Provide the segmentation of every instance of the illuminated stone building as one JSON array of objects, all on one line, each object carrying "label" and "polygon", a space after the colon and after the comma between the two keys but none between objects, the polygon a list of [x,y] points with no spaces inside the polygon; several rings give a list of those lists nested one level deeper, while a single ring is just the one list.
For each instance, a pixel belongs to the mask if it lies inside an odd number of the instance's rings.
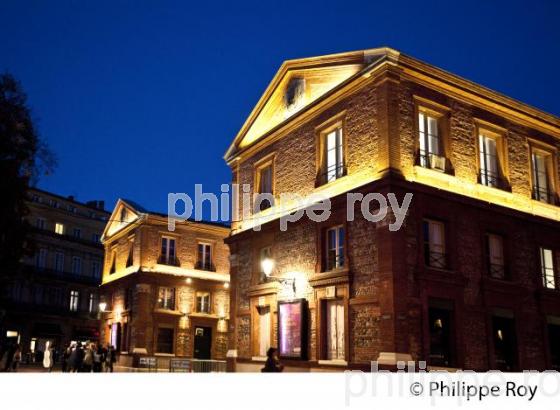
[{"label": "illuminated stone building", "polygon": [[[233,183],[250,186],[249,193],[270,193],[273,198],[259,203],[241,201],[228,243],[232,257],[229,367],[238,371],[259,371],[267,346],[278,346],[287,370],[368,369],[372,360],[390,368],[400,360],[426,361],[430,367],[515,370],[560,368],[560,208],[558,204],[560,119],[392,49],[384,48],[287,61],[282,65],[224,156],[233,173]],[[406,193],[414,194],[402,228],[392,232],[388,227],[395,214],[376,224],[365,219],[360,202],[349,202],[356,215],[352,221],[346,219],[347,193],[394,193],[400,205]],[[326,195],[333,203],[329,219],[318,224],[305,216],[282,231],[278,219],[298,211],[293,202],[280,197],[286,193]],[[374,214],[379,203],[373,200],[364,207]]]},{"label": "illuminated stone building", "polygon": [[168,368],[170,357],[183,357],[201,359],[225,359],[227,348],[227,323],[229,316],[229,251],[223,240],[229,233],[229,227],[220,224],[185,221],[176,223],[175,231],[168,230],[168,216],[147,211],[131,201],[120,199],[117,204],[103,234],[102,240],[105,250],[105,258],[101,291],[102,320],[100,329],[102,342],[112,344],[119,353],[119,364],[126,366],[137,366],[139,357],[158,356],[158,367]]},{"label": "illuminated stone building", "polygon": [[40,357],[40,352],[44,352],[47,340],[53,343],[57,352],[73,341],[97,340],[99,323],[97,319],[98,295],[103,257],[103,249],[99,239],[110,214],[103,209],[103,201],[78,202],[72,197],[64,197],[32,187],[28,193],[27,204],[30,211],[26,218],[31,227],[31,236],[36,252],[22,260],[21,269],[3,275],[0,279],[0,325],[2,333],[0,341],[20,342],[25,361]]}]

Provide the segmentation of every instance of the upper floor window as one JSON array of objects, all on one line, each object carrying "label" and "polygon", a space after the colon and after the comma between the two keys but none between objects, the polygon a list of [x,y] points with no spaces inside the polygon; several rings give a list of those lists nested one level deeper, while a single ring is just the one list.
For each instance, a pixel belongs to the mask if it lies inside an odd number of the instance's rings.
[{"label": "upper floor window", "polygon": [[423,167],[444,171],[446,167],[445,158],[443,154],[443,146],[440,129],[439,118],[431,112],[425,111],[420,111],[418,115],[419,143],[419,155],[420,165]]},{"label": "upper floor window", "polygon": [[99,260],[92,260],[91,263],[91,276],[95,278],[99,278],[100,276],[100,267],[101,265]]},{"label": "upper floor window", "polygon": [[540,256],[541,272],[543,280],[543,286],[550,289],[554,289],[558,286],[555,275],[556,275],[556,272],[554,260],[554,252],[550,249],[542,247],[540,249]]},{"label": "upper floor window", "polygon": [[445,226],[442,222],[425,219],[423,223],[424,253],[425,262],[427,266],[438,268],[446,268],[447,266],[446,250],[445,245]]},{"label": "upper floor window", "polygon": [[321,182],[322,184],[331,182],[345,175],[344,158],[343,131],[341,126],[337,126],[337,127],[322,134],[322,140],[323,160],[321,168]]},{"label": "upper floor window", "polygon": [[64,270],[64,253],[61,251],[57,251],[55,254],[55,270],[59,272],[63,272]]},{"label": "upper floor window", "polygon": [[532,148],[531,157],[531,163],[532,167],[531,171],[532,175],[532,192],[533,199],[544,202],[553,204],[555,202],[554,189],[554,180],[552,176],[554,175],[554,168],[553,153],[538,149]]},{"label": "upper floor window", "polygon": [[78,239],[81,238],[81,229],[77,228],[74,228],[73,231],[73,236]]},{"label": "upper floor window", "polygon": [[273,176],[274,170],[273,163],[274,157],[267,157],[256,164],[255,193],[262,195],[256,198],[255,208],[255,212],[262,211],[271,207],[274,205],[274,196]]},{"label": "upper floor window", "polygon": [[212,248],[211,244],[205,243],[198,243],[198,258],[196,266],[197,269],[212,271],[214,270],[212,262]]},{"label": "upper floor window", "polygon": [[345,235],[345,231],[343,226],[338,226],[331,228],[327,229],[326,234],[326,265],[325,267],[326,271],[332,270],[338,268],[343,267],[345,263],[344,257]]},{"label": "upper floor window", "polygon": [[120,212],[120,222],[125,222],[127,217],[127,209],[123,207]]},{"label": "upper floor window", "polygon": [[94,293],[90,293],[89,296],[88,309],[89,313],[94,313],[96,309],[96,305],[95,300],[96,302],[96,296]]},{"label": "upper floor window", "polygon": [[92,234],[92,241],[96,243],[99,243],[100,241],[100,235],[98,234]]},{"label": "upper floor window", "polygon": [[32,199],[33,202],[40,203],[42,202],[42,200],[40,196],[36,194],[33,194]]},{"label": "upper floor window", "polygon": [[81,274],[82,272],[82,260],[80,257],[76,256],[75,255],[72,259],[72,273],[75,274]]},{"label": "upper floor window", "polygon": [[162,237],[161,244],[161,253],[159,263],[171,265],[176,265],[176,256],[175,239],[167,237]]},{"label": "upper floor window", "polygon": [[36,227],[39,229],[44,230],[46,222],[44,218],[37,218],[36,223]]},{"label": "upper floor window", "polygon": [[479,161],[479,180],[481,184],[492,187],[499,188],[503,188],[504,186],[503,178],[501,170],[501,162],[502,140],[500,135],[481,129],[480,128],[478,135]]},{"label": "upper floor window", "polygon": [[126,266],[127,267],[133,266],[134,260],[134,242],[132,241],[130,241],[129,246],[129,251],[127,259]]},{"label": "upper floor window", "polygon": [[196,304],[197,312],[201,313],[205,313],[209,314],[210,312],[210,293],[208,292],[196,292]]},{"label": "upper floor window", "polygon": [[64,233],[64,225],[61,223],[56,223],[55,226],[55,233],[61,235],[65,234]]},{"label": "upper floor window", "polygon": [[69,307],[70,311],[78,311],[79,303],[79,291],[75,290],[71,290],[70,292],[70,296]]},{"label": "upper floor window", "polygon": [[116,263],[117,255],[116,251],[113,250],[111,254],[111,263],[110,267],[109,274],[114,274],[116,271]]},{"label": "upper floor window", "polygon": [[499,235],[493,234],[487,234],[486,238],[487,240],[488,267],[489,271],[489,275],[494,278],[501,279],[505,279],[505,271],[504,250],[503,237]]},{"label": "upper floor window", "polygon": [[158,306],[160,309],[164,309],[175,310],[175,288],[167,287],[159,287],[158,294]]},{"label": "upper floor window", "polygon": [[46,268],[47,258],[47,249],[43,248],[40,248],[37,253],[36,256],[36,266],[41,269],[42,269]]}]

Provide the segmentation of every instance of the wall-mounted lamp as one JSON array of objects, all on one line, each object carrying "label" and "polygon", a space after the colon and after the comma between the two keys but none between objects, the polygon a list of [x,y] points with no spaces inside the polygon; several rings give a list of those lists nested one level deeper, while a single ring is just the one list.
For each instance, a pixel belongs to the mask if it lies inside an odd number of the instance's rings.
[{"label": "wall-mounted lamp", "polygon": [[224,285],[223,285],[225,289],[229,289],[230,285],[229,282],[224,282]]},{"label": "wall-mounted lamp", "polygon": [[192,282],[192,280],[189,276],[186,280],[186,283],[190,285]]},{"label": "wall-mounted lamp", "polygon": [[295,294],[295,278],[288,278],[275,276],[271,275],[275,264],[273,259],[269,258],[266,258],[261,261],[261,268],[267,279],[272,279],[277,281],[281,283],[282,285],[291,283],[294,294]]},{"label": "wall-mounted lamp", "polygon": [[102,302],[100,303],[99,304],[99,311],[102,312],[106,312],[107,304],[106,302]]}]

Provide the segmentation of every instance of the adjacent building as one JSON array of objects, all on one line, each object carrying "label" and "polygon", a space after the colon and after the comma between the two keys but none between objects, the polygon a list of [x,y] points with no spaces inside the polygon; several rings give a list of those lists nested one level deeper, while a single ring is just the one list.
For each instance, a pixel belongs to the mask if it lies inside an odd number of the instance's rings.
[{"label": "adjacent building", "polygon": [[175,230],[168,229],[168,219],[166,215],[150,212],[134,202],[121,199],[116,205],[102,238],[105,254],[101,292],[102,321],[100,329],[102,342],[113,345],[119,353],[119,364],[126,367],[137,367],[141,357],[158,357],[158,367],[168,368],[170,358],[179,357],[207,360],[225,360],[227,349],[227,334],[229,315],[229,250],[223,239],[229,235],[229,227],[218,223],[208,223],[189,221],[176,222]]},{"label": "adjacent building", "polygon": [[33,255],[23,258],[20,269],[2,276],[0,292],[2,316],[0,320],[2,341],[21,344],[25,360],[32,360],[44,351],[45,343],[49,340],[60,350],[73,341],[95,341],[99,337],[97,314],[99,300],[98,287],[101,282],[103,251],[100,238],[110,213],[104,210],[104,201],[78,202],[72,197],[64,197],[32,187],[28,193],[27,204],[30,211],[26,218],[32,227],[30,241],[35,251]]},{"label": "adjacent building", "polygon": [[[559,179],[560,119],[387,47],[284,62],[224,156],[242,193],[271,194],[265,201],[240,200],[228,242],[232,259],[229,355],[232,370],[259,371],[268,346],[277,346],[287,370],[369,369],[371,360],[390,368],[401,360],[426,361],[430,368],[455,368],[479,370],[560,369],[560,234]],[[281,196],[288,193],[328,196],[332,203],[330,218],[317,223],[304,216],[281,231],[278,218],[298,212],[297,205]],[[367,194],[395,195],[400,205],[408,192],[414,195],[401,229],[391,231],[387,225],[397,219],[395,213],[376,223],[365,218],[366,212],[379,213],[380,203]],[[354,218],[347,218],[347,208],[354,212]]]}]

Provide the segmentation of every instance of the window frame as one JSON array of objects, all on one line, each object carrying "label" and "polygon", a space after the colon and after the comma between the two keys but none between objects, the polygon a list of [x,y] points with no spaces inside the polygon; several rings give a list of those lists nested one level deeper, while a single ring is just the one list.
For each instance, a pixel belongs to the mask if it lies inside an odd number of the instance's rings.
[{"label": "window frame", "polygon": [[[156,346],[155,347],[155,353],[158,354],[174,354],[175,351],[176,331],[175,327],[169,326],[158,326],[155,341]],[[164,351],[160,349],[160,334],[162,330],[171,331],[171,338],[170,351]],[[168,344],[167,342],[166,345]]]},{"label": "window frame", "polygon": [[[544,289],[553,290],[560,290],[560,287],[558,269],[556,257],[557,257],[556,250],[552,247],[544,245],[539,247],[539,263],[541,279],[541,285]],[[552,266],[547,268],[544,264],[545,258],[544,251],[550,251],[551,255]],[[547,278],[547,270],[552,270],[552,280]],[[552,286],[548,286],[551,282]]]},{"label": "window frame", "polygon": [[72,312],[77,312],[79,309],[80,295],[80,291],[75,289],[71,289],[69,295],[69,310]]},{"label": "window frame", "polygon": [[55,227],[54,232],[59,235],[64,235],[65,233],[65,226],[64,224],[59,222],[55,222]]},{"label": "window frame", "polygon": [[[422,237],[423,245],[422,249],[423,253],[424,266],[431,269],[437,269],[448,270],[450,269],[449,262],[449,256],[447,252],[448,244],[448,239],[447,224],[445,221],[427,217],[422,219]],[[430,224],[436,224],[442,227],[441,231],[442,235],[442,242],[441,246],[443,250],[439,253],[441,258],[443,258],[443,266],[436,266],[430,262],[432,258],[432,254],[435,253],[431,248],[430,235]],[[428,223],[428,240],[426,240],[425,224]],[[429,251],[429,259],[425,259],[428,253]]]},{"label": "window frame", "polygon": [[[547,203],[551,205],[558,205],[558,194],[557,190],[558,184],[558,172],[557,149],[553,146],[546,144],[544,142],[528,138],[529,156],[529,160],[531,196],[532,199],[543,203]],[[534,155],[539,155],[544,156],[547,181],[546,201],[538,198],[535,190],[539,188],[535,187],[537,181],[535,173],[535,168]]]},{"label": "window frame", "polygon": [[[509,177],[509,166],[507,140],[507,129],[480,119],[476,118],[474,120],[475,126],[474,135],[476,153],[477,175],[478,183],[486,187],[506,190],[510,191]],[[481,156],[481,137],[494,140],[496,145],[496,166],[497,170],[496,181],[496,185],[489,184],[483,182]]]},{"label": "window frame", "polygon": [[[489,277],[493,279],[502,280],[506,280],[510,279],[508,275],[507,263],[506,240],[505,236],[499,233],[489,231],[484,234],[485,248],[484,250],[486,266],[486,272]],[[490,241],[492,237],[500,239],[501,243],[502,263],[501,268],[502,266],[501,278],[499,272],[499,264],[492,263],[492,258],[490,245]],[[498,266],[498,268],[494,268],[493,265]]]},{"label": "window frame", "polygon": [[[316,158],[316,187],[330,184],[342,178],[348,174],[347,165],[347,145],[346,110],[332,117],[315,128],[316,138],[316,149],[317,153]],[[341,153],[341,164],[337,164],[335,169],[337,170],[334,180],[329,179],[327,170],[328,150],[327,139],[329,134],[339,131],[340,144],[336,144],[336,150],[340,147]],[[335,154],[336,161],[338,161],[338,153]],[[340,173],[337,171],[340,169]]]},{"label": "window frame", "polygon": [[[449,149],[450,145],[449,137],[450,133],[449,129],[450,125],[449,116],[451,111],[449,107],[419,96],[415,94],[413,97],[415,105],[414,114],[414,122],[415,132],[414,136],[415,146],[415,155],[416,157],[415,164],[424,168],[433,170],[435,169],[429,160],[426,166],[422,164],[420,129],[420,114],[428,115],[437,121],[439,151],[438,157],[445,158],[445,165],[444,172],[449,173],[450,167],[450,153]],[[436,156],[436,154],[427,154],[432,155]]]},{"label": "window frame", "polygon": [[[328,272],[345,268],[347,263],[346,251],[347,247],[347,230],[345,224],[339,224],[327,227],[324,231],[323,248],[324,246],[324,258],[323,271]],[[335,262],[333,266],[330,265],[329,260],[329,253],[331,250],[329,240],[329,232],[333,231],[335,232],[335,239],[336,245],[334,249],[335,253]],[[341,253],[340,235],[342,229],[342,251]]]},{"label": "window frame", "polygon": [[[72,274],[79,275],[81,275],[83,271],[82,267],[82,258],[79,256],[74,255],[72,258],[71,270]],[[80,269],[75,269],[75,268],[79,268]]]},{"label": "window frame", "polygon": [[[196,269],[208,271],[215,271],[213,260],[214,258],[214,243],[207,241],[197,241],[197,256]],[[203,247],[202,258],[201,257],[200,249],[201,245]],[[206,248],[210,249],[207,254]],[[208,264],[206,261],[208,255]]]},{"label": "window frame", "polygon": [[[167,265],[171,265],[175,266],[178,262],[177,253],[177,239],[178,238],[166,235],[162,235],[160,242],[160,257],[158,263]],[[171,247],[170,244],[173,240],[173,259],[171,260],[170,256],[171,252],[170,251]],[[165,256],[163,252],[164,247],[164,241],[166,242],[165,249]]]},{"label": "window frame", "polygon": [[[258,209],[254,208],[256,204],[253,199],[253,213],[261,212],[273,207],[276,202],[276,198],[275,191],[276,193],[275,163],[276,153],[274,152],[267,155],[254,163],[253,167],[254,171],[253,190],[253,194],[269,194],[273,196],[272,203],[268,206],[266,206],[267,200],[261,201],[260,205]],[[261,192],[263,171],[270,168],[270,176],[271,180],[270,183],[271,192]]]},{"label": "window frame", "polygon": [[[209,291],[200,290],[195,292],[195,305],[196,313],[209,314],[213,313],[212,312],[212,296],[210,291]],[[199,298],[201,298],[201,302],[203,301],[203,298],[207,298],[207,302],[205,306],[202,302],[199,308]],[[204,306],[208,307],[206,311],[201,308]]]},{"label": "window frame", "polygon": [[[159,286],[158,289],[157,301],[157,305],[158,309],[171,310],[176,310],[176,288],[169,286]],[[163,289],[164,297],[160,299],[161,292]],[[169,304],[168,301],[172,301]]]}]

